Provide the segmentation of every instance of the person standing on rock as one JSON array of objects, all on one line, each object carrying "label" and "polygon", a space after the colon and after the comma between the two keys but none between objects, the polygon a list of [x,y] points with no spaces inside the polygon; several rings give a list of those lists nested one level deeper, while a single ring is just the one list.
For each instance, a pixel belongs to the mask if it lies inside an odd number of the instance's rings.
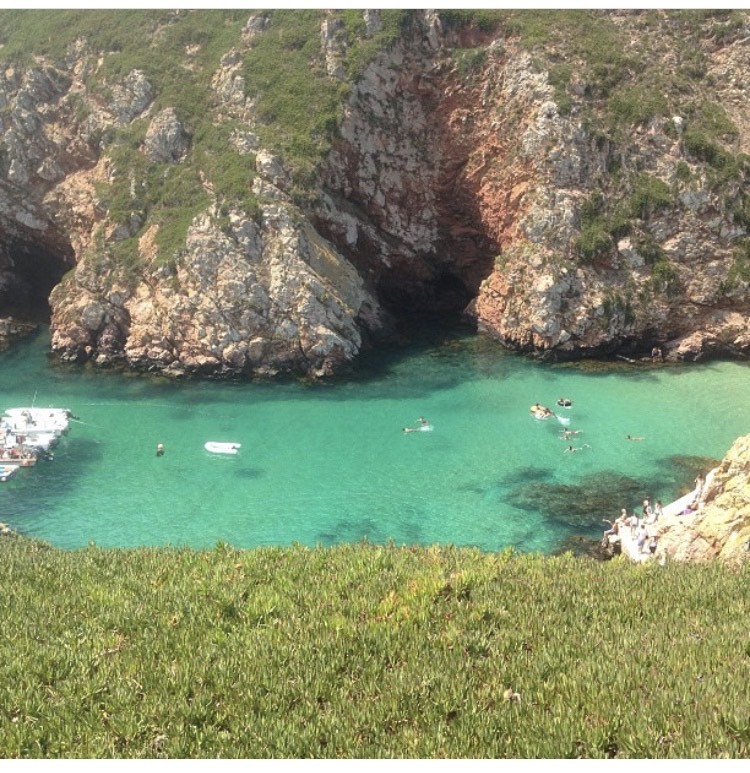
[{"label": "person standing on rock", "polygon": [[637,550],[640,553],[644,552],[644,548],[646,541],[648,538],[648,534],[646,526],[642,523],[639,528],[636,540],[636,544]]}]

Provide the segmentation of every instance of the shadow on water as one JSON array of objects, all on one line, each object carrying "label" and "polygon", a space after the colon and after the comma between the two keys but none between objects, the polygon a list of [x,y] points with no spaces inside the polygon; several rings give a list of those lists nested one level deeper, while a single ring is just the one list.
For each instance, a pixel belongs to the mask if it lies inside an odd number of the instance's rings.
[{"label": "shadow on water", "polygon": [[508,496],[508,502],[521,510],[540,512],[551,520],[577,530],[587,531],[600,528],[602,518],[616,516],[623,506],[630,511],[636,503],[652,495],[663,483],[661,477],[643,481],[610,470],[583,477],[577,484],[564,484],[544,482],[536,482],[528,486],[518,486]]},{"label": "shadow on water", "polygon": [[541,467],[527,466],[513,471],[509,473],[501,479],[501,484],[505,486],[521,485],[525,483],[536,483],[554,478],[554,469],[547,467],[543,468]]},{"label": "shadow on water", "polygon": [[680,495],[688,493],[694,488],[694,480],[697,475],[704,475],[713,468],[719,465],[720,461],[711,457],[687,455],[670,455],[659,460],[659,466],[664,469],[664,477],[662,481],[662,485],[666,484],[678,489]]},{"label": "shadow on water", "polygon": [[364,518],[360,519],[341,519],[334,524],[332,529],[319,532],[316,536],[316,542],[322,546],[328,547],[338,544],[353,544],[364,541],[374,544],[383,544],[389,539],[391,535],[386,534],[372,518]]},{"label": "shadow on water", "polygon": [[[342,386],[366,385],[377,396],[379,388],[391,395],[395,389],[404,397],[421,397],[432,392],[450,389],[477,378],[492,377],[500,381],[507,376],[514,361],[513,355],[499,343],[464,327],[452,326],[440,329],[414,331],[409,342],[396,347],[376,349],[361,354],[351,370],[341,377],[311,385],[322,395],[340,399],[340,393],[328,388],[335,387],[340,390]],[[419,367],[420,379],[414,379],[413,369]]]},{"label": "shadow on water", "polygon": [[[321,381],[285,376],[270,378],[230,378],[186,377],[175,379],[158,374],[135,371],[120,365],[102,368],[91,363],[79,364],[65,363],[50,355],[48,373],[57,371],[69,378],[95,384],[102,403],[107,400],[147,398],[151,402],[162,398],[173,407],[172,417],[177,421],[191,420],[195,408],[208,404],[245,402],[272,391],[274,399],[298,399],[301,391],[325,399],[342,399],[342,389],[366,385],[377,392],[380,387],[390,394],[396,388],[402,395],[420,397],[433,391],[452,388],[473,378],[504,378],[515,356],[497,342],[466,327],[451,325],[411,330],[405,343],[380,347],[361,353],[346,373]],[[32,347],[48,346],[49,332],[43,330],[32,342],[20,344],[2,356],[17,363],[28,357]],[[422,379],[415,381],[411,367],[415,359],[422,370]],[[30,373],[28,380],[32,395],[37,373]]]},{"label": "shadow on water", "polygon": [[549,555],[561,555],[567,553],[571,553],[576,556],[596,560],[606,561],[612,559],[612,554],[603,548],[601,539],[573,535],[565,538],[559,541]]},{"label": "shadow on water", "polygon": [[[626,377],[635,382],[655,381],[661,373],[667,372],[672,373],[689,372],[696,365],[687,361],[675,362],[664,362],[652,363],[648,357],[643,360],[632,362],[615,359],[583,359],[552,363],[547,366],[553,371],[571,371],[581,376],[602,377],[613,375]],[[701,362],[701,369],[716,370],[722,362],[729,360],[718,359],[713,361]]]},{"label": "shadow on water", "polygon": [[266,474],[264,470],[253,468],[241,468],[234,471],[234,476],[241,479],[258,479],[262,477]]},{"label": "shadow on water", "polygon": [[385,530],[382,525],[373,517],[355,518],[346,518],[340,519],[333,524],[331,528],[317,533],[315,538],[317,543],[326,547],[339,544],[352,544],[364,541],[368,543],[380,545],[395,542],[399,544],[419,545],[424,543],[424,531],[421,525],[420,514],[415,511],[410,514],[409,519],[399,525],[397,534]]},{"label": "shadow on water", "polygon": [[50,498],[65,498],[75,490],[79,481],[87,476],[89,468],[102,458],[101,444],[95,440],[65,436],[52,451],[54,458],[50,460],[41,459],[32,467],[22,469],[11,482],[10,486],[4,484],[7,488],[3,503],[3,518],[12,523],[22,533],[25,518],[42,514],[47,510]]}]

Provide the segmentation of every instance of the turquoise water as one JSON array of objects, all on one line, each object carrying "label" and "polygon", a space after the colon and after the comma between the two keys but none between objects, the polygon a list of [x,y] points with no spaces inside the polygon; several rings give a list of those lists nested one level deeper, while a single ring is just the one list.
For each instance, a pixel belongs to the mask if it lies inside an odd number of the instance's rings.
[{"label": "turquoise water", "polygon": [[[750,432],[750,367],[731,362],[638,368],[625,363],[603,367],[560,366],[536,363],[506,352],[485,338],[457,335],[368,360],[352,381],[328,385],[180,382],[60,365],[47,357],[48,335],[45,331],[0,355],[0,408],[26,405],[68,407],[78,418],[55,451],[55,459],[20,471],[13,480],[0,485],[0,521],[59,547],[163,545],[210,547],[223,540],[238,547],[300,543],[312,546],[367,540],[378,543],[474,545],[489,551],[512,545],[523,551],[552,552],[568,535],[600,536],[601,518],[616,515],[621,507],[635,508],[646,495],[668,501],[678,496],[693,479],[695,457],[721,458],[737,436]],[[536,400],[553,408],[583,434],[565,442],[557,420],[535,421],[528,409]],[[213,456],[202,448],[207,440],[241,442],[238,456]],[[421,416],[430,418],[433,432],[402,433]],[[572,409],[558,409],[554,401],[563,395],[575,399]],[[159,441],[166,447],[163,458],[154,453]],[[626,442],[625,435],[644,436],[644,441]],[[564,454],[570,442],[583,450]]]}]

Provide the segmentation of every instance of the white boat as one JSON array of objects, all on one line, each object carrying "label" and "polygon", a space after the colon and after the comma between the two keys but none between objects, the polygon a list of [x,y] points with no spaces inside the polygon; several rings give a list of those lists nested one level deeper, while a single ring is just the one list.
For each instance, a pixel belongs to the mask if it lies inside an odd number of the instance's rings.
[{"label": "white boat", "polygon": [[211,453],[222,454],[237,454],[241,444],[239,443],[209,441],[204,444],[204,448]]},{"label": "white boat", "polygon": [[21,465],[15,464],[10,464],[4,463],[0,465],[0,482],[6,481],[16,473],[20,466]]},{"label": "white boat", "polygon": [[58,418],[71,419],[72,413],[69,409],[55,408],[51,407],[47,408],[23,407],[21,408],[11,408],[6,410],[5,414],[9,416],[19,416],[26,415],[34,420],[38,420],[48,418]]},{"label": "white boat", "polygon": [[6,410],[1,420],[5,429],[19,434],[23,434],[35,431],[40,432],[54,432],[61,434],[68,431],[71,412],[66,409],[49,408],[45,409],[37,408],[11,408]]},{"label": "white boat", "polygon": [[15,447],[36,449],[37,448],[46,452],[58,442],[60,436],[58,432],[38,431],[23,432],[7,432],[4,437],[4,445],[5,449],[9,450]]}]

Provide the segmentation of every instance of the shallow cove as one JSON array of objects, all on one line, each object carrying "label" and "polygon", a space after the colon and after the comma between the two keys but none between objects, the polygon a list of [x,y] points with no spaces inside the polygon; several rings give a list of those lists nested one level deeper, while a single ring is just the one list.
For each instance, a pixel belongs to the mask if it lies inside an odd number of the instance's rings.
[{"label": "shallow cove", "polygon": [[[212,546],[221,540],[242,548],[299,542],[311,546],[368,540],[375,543],[473,545],[492,552],[511,545],[522,551],[553,552],[567,536],[600,536],[602,518],[617,515],[621,507],[635,508],[646,495],[669,501],[685,491],[709,459],[721,459],[737,436],[750,432],[750,368],[744,363],[724,362],[678,366],[634,366],[627,364],[545,365],[508,353],[484,337],[456,334],[365,360],[353,379],[336,384],[181,382],[59,365],[47,356],[49,333],[45,330],[0,355],[0,409],[26,405],[68,407],[79,418],[57,448],[53,462],[41,462],[0,486],[0,519],[20,532],[68,549],[94,542],[103,546]],[[582,433],[568,441],[560,437],[561,422],[534,420],[528,406],[537,401],[550,407]],[[238,455],[212,455],[203,448],[206,441],[241,442]],[[429,418],[434,431],[403,433],[422,416]],[[573,398],[571,409],[557,407],[558,397]],[[156,456],[157,443],[164,443],[164,456]],[[564,453],[571,442],[580,452]],[[628,434],[645,440],[626,441]]]}]

